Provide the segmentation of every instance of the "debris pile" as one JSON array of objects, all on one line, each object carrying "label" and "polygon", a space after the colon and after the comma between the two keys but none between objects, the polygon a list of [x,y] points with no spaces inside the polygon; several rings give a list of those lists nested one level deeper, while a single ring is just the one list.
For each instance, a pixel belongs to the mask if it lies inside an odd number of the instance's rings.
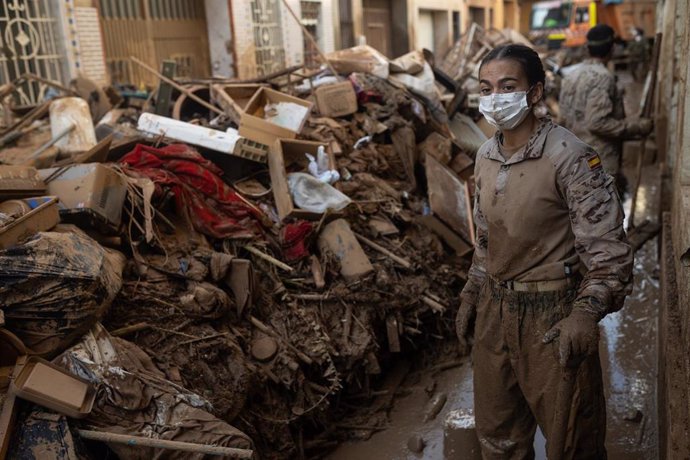
[{"label": "debris pile", "polygon": [[[323,454],[331,445],[354,435],[369,436],[383,426],[396,388],[381,392],[383,382],[401,379],[394,357],[415,350],[452,348],[454,310],[469,267],[474,236],[471,209],[473,157],[486,135],[475,124],[459,83],[450,79],[419,51],[390,62],[370,47],[356,47],[327,56],[336,73],[290,69],[254,82],[200,81],[181,83],[163,76],[160,87],[142,104],[136,95],[98,88],[83,78],[27,113],[12,115],[11,90],[2,97],[6,123],[0,130],[0,322],[1,374],[0,454],[23,455],[41,438],[67,453],[106,448],[100,441],[120,458],[200,457],[217,449],[237,458],[287,458]],[[44,383],[49,370],[79,391],[66,395]]]}]

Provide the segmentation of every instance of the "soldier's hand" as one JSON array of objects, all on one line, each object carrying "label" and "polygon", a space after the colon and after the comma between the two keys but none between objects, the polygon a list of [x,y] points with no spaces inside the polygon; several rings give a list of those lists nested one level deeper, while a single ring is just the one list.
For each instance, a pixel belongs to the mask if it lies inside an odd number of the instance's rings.
[{"label": "soldier's hand", "polygon": [[559,360],[560,364],[565,367],[577,367],[584,358],[598,352],[599,330],[596,314],[577,307],[577,301],[571,313],[571,314],[557,323],[544,335],[543,343],[549,343],[558,338]]},{"label": "soldier's hand", "polygon": [[653,120],[648,118],[640,118],[638,121],[638,128],[639,134],[645,136],[651,133],[651,132],[653,128]]},{"label": "soldier's hand", "polygon": [[455,321],[456,334],[459,341],[459,352],[462,357],[470,353],[471,345],[470,340],[473,334],[474,324],[474,320],[476,316],[476,306],[467,302],[462,302],[458,310]]}]

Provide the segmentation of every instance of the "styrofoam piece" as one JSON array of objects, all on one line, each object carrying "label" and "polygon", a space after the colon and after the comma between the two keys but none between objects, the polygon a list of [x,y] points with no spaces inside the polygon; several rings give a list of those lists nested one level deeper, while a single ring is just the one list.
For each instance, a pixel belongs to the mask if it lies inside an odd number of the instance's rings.
[{"label": "styrofoam piece", "polygon": [[164,117],[150,113],[142,113],[139,118],[137,128],[141,131],[153,135],[162,135],[168,138],[203,147],[228,154],[232,154],[239,136],[237,130],[233,129],[229,129],[225,132],[191,124],[170,118]]}]

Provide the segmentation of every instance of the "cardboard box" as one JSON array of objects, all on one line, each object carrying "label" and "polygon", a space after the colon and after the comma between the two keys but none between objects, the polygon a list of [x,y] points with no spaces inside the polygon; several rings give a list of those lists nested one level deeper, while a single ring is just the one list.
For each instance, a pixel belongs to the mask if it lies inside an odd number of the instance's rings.
[{"label": "cardboard box", "polygon": [[85,418],[91,411],[96,397],[96,389],[89,381],[70,372],[44,359],[30,355],[10,383],[10,392],[16,396],[73,418]]},{"label": "cardboard box", "polygon": [[50,230],[58,224],[60,219],[57,202],[57,197],[51,196],[24,200],[32,210],[11,222],[5,226],[0,228],[0,249],[6,249],[17,245],[28,238],[39,232]]},{"label": "cardboard box", "polygon": [[118,173],[104,165],[96,163],[92,163],[62,168],[52,168],[39,171],[42,178],[48,182],[48,193],[60,197],[60,214],[67,221],[74,223],[82,223],[91,224],[93,218],[112,227],[118,227],[121,221],[121,215],[127,189],[125,180]]},{"label": "cardboard box", "polygon": [[292,172],[299,171],[306,171],[309,162],[304,153],[308,153],[316,157],[319,146],[325,146],[328,153],[331,169],[335,169],[335,160],[329,148],[324,144],[316,142],[283,139],[279,139],[274,143],[275,147],[269,151],[268,160],[270,177],[278,214],[281,221],[288,217],[293,217],[310,220],[318,220],[323,214],[303,210],[295,207],[290,194],[287,178],[288,169]]},{"label": "cardboard box", "polygon": [[35,168],[27,166],[0,166],[0,199],[20,198],[45,194],[46,186]]},{"label": "cardboard box", "polygon": [[323,116],[330,117],[339,117],[352,114],[356,112],[358,108],[356,94],[352,85],[349,81],[346,81],[318,87],[315,92],[316,103],[319,111]]},{"label": "cardboard box", "polygon": [[211,87],[211,94],[214,101],[222,108],[232,121],[239,124],[241,116],[249,102],[256,92],[264,86],[260,84],[213,84]]},{"label": "cardboard box", "polygon": [[[254,95],[246,107],[244,112],[241,116],[241,120],[239,130],[239,135],[246,138],[265,145],[274,146],[277,139],[295,139],[297,135],[301,131],[312,108],[313,104],[309,102],[277,91],[262,87]],[[287,102],[297,104],[308,109],[301,121],[300,119],[298,129],[294,130],[277,125],[265,119],[264,107],[268,103]]]}]

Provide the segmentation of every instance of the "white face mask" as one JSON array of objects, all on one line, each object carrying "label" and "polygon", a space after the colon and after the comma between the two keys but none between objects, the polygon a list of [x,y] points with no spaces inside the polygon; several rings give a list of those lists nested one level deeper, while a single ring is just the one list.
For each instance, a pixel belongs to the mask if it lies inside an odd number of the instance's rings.
[{"label": "white face mask", "polygon": [[501,130],[511,130],[518,126],[525,118],[531,109],[530,108],[527,101],[527,91],[520,91],[516,92],[503,94],[497,93],[480,97],[479,110],[490,124]]}]

